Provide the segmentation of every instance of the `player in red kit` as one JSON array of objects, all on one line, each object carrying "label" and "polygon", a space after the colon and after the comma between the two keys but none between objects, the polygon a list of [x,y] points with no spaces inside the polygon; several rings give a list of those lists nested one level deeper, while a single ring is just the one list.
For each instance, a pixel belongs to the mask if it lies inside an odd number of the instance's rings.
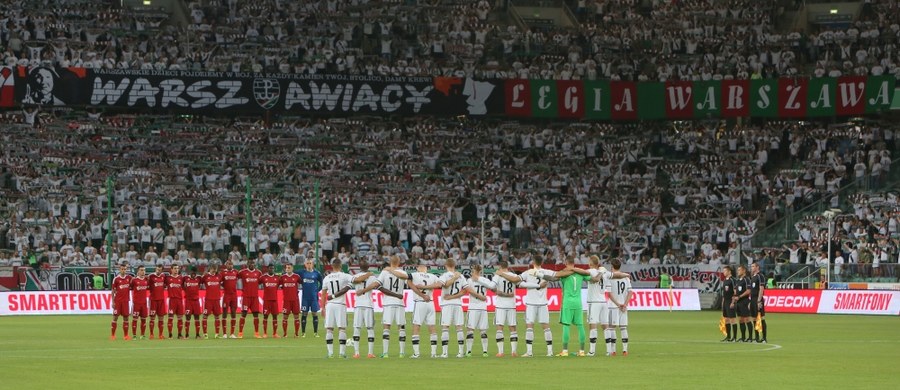
[{"label": "player in red kit", "polygon": [[133,307],[132,328],[132,335],[137,338],[137,329],[138,317],[140,317],[140,339],[144,339],[146,332],[146,322],[148,314],[148,303],[149,281],[146,277],[145,267],[141,265],[137,267],[137,273],[136,277],[132,278],[131,287]]},{"label": "player in red kit", "polygon": [[130,309],[129,305],[130,301],[130,290],[132,277],[126,273],[127,268],[124,263],[119,266],[119,273],[114,279],[111,286],[113,306],[113,319],[111,323],[111,334],[110,339],[115,341],[116,337],[117,323],[119,315],[123,317],[123,331],[125,340],[130,340],[129,331],[129,321]]},{"label": "player in red kit", "polygon": [[[208,339],[208,318],[211,314],[214,318],[214,327],[215,329],[214,338],[219,338],[220,330],[220,317],[222,313],[221,297],[222,277],[218,272],[218,266],[214,264],[208,268],[208,272],[202,276],[202,284],[206,292],[204,304],[203,330],[205,339]],[[224,320],[222,320],[221,325],[223,338],[227,338]]]},{"label": "player in red kit", "polygon": [[280,283],[280,276],[275,274],[275,266],[271,264],[268,268],[268,273],[264,275],[260,280],[263,290],[263,330],[262,337],[266,338],[268,333],[266,320],[271,316],[272,334],[273,338],[280,338],[277,329],[277,316],[280,311],[278,306],[277,295]]},{"label": "player in red kit", "polygon": [[162,272],[162,267],[156,267],[155,272],[148,277],[150,288],[150,307],[149,311],[150,319],[150,339],[154,339],[154,321],[158,321],[158,331],[159,339],[164,339],[163,332],[163,319],[167,312],[165,297],[165,280],[167,275]]},{"label": "player in red kit", "polygon": [[247,260],[247,268],[243,269],[238,273],[238,277],[242,282],[242,315],[240,320],[240,324],[238,338],[243,338],[243,331],[248,311],[253,313],[254,321],[254,338],[261,338],[259,331],[259,320],[258,315],[260,311],[259,304],[259,287],[260,279],[263,275],[262,272],[255,267],[255,262],[252,258]]},{"label": "player in red kit", "polygon": [[299,337],[300,325],[300,321],[299,316],[300,312],[299,289],[301,279],[299,275],[294,273],[292,264],[285,264],[284,274],[280,278],[280,285],[283,295],[283,319],[282,323],[283,337],[287,337],[288,321],[288,315],[293,313],[294,322],[295,338]]},{"label": "player in red kit", "polygon": [[183,292],[184,276],[180,274],[180,266],[176,264],[171,266],[171,273],[166,278],[165,282],[169,300],[168,304],[169,308],[167,326],[169,339],[173,337],[172,333],[174,318],[177,318],[178,339],[183,339],[182,333],[183,325],[184,309]]},{"label": "player in red kit", "polygon": [[[238,306],[237,303],[237,291],[238,271],[234,270],[232,260],[225,261],[225,269],[221,272],[222,280],[223,298],[222,303],[224,315],[222,317],[222,332],[226,334],[230,334],[230,338],[235,339],[236,337],[235,332]],[[226,319],[230,314],[230,332],[227,332],[225,327],[226,323]]]},{"label": "player in red kit", "polygon": [[185,319],[184,330],[185,338],[189,338],[190,323],[191,317],[194,320],[195,338],[201,338],[200,331],[200,316],[202,312],[199,296],[200,290],[200,286],[202,282],[201,277],[197,274],[197,270],[196,266],[190,266],[190,275],[184,278],[185,308]]}]

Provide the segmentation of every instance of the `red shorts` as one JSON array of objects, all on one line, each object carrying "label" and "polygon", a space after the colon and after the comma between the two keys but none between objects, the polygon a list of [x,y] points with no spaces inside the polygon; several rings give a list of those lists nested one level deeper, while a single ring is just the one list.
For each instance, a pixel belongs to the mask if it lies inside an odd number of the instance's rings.
[{"label": "red shorts", "polygon": [[185,314],[189,316],[193,315],[198,317],[202,312],[199,299],[189,299],[185,301]]},{"label": "red shorts", "polygon": [[180,298],[169,298],[169,308],[168,315],[175,315],[182,316],[185,314],[184,301]]},{"label": "red shorts", "polygon": [[215,299],[207,298],[204,302],[204,314],[209,315],[220,316],[222,313],[222,307],[221,303],[219,299]]},{"label": "red shorts", "polygon": [[118,301],[118,300],[114,302],[113,311],[113,316],[126,316],[126,317],[130,315],[130,308],[129,301]]},{"label": "red shorts", "polygon": [[229,313],[233,315],[238,311],[237,298],[235,295],[224,295],[222,302],[222,309],[224,313]]},{"label": "red shorts", "polygon": [[264,303],[263,311],[264,315],[277,315],[280,311],[278,307],[278,302],[275,300],[265,300]]},{"label": "red shorts", "polygon": [[134,302],[132,311],[134,315],[138,317],[145,318],[148,316],[148,306],[146,300],[141,300],[143,301],[138,301]]},{"label": "red shorts", "polygon": [[151,300],[150,305],[150,316],[164,316],[167,312],[166,304],[165,300]]},{"label": "red shorts", "polygon": [[260,305],[258,297],[243,297],[242,305],[242,309],[244,312],[248,312],[256,314],[260,312]]},{"label": "red shorts", "polygon": [[300,313],[300,303],[298,299],[293,301],[283,301],[283,314],[295,314],[295,315]]}]

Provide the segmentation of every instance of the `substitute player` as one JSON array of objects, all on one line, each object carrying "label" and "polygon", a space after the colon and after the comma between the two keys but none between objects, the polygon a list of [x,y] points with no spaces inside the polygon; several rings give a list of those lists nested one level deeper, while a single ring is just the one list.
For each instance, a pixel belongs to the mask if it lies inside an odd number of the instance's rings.
[{"label": "substitute player", "polygon": [[168,304],[169,308],[167,323],[168,334],[169,338],[173,337],[172,332],[175,318],[177,318],[178,339],[183,339],[182,332],[184,325],[184,295],[183,290],[184,276],[180,274],[180,266],[176,264],[171,266],[171,271],[170,275],[166,276],[165,283],[169,300]]},{"label": "substitute player", "polygon": [[284,267],[284,273],[280,278],[279,282],[283,297],[282,323],[283,337],[287,337],[288,321],[288,315],[292,313],[294,321],[294,338],[299,337],[300,327],[300,301],[299,292],[301,277],[293,271],[293,264],[287,263]]},{"label": "substitute player", "polygon": [[435,275],[428,272],[427,266],[420,264],[417,268],[417,272],[411,274],[411,278],[407,281],[408,285],[414,294],[413,299],[414,302],[412,326],[412,340],[413,354],[411,358],[420,358],[420,330],[423,325],[427,326],[430,333],[431,357],[433,358],[437,357],[436,353],[438,336],[435,328],[436,314],[433,299],[432,290],[443,287],[443,282]]},{"label": "substitute player", "polygon": [[761,320],[762,338],[760,338],[760,331],[754,327],[754,338],[757,343],[767,343],[767,326],[765,318],[764,293],[767,281],[765,277],[760,271],[758,263],[751,264],[751,283],[750,306],[750,311],[751,321],[755,321],[757,317]]},{"label": "substitute player", "polygon": [[403,293],[405,281],[409,279],[409,275],[400,269],[400,258],[397,256],[391,256],[389,260],[389,265],[383,269],[378,278],[381,285],[379,289],[385,295],[383,298],[384,311],[382,316],[383,328],[382,338],[383,348],[382,358],[389,358],[390,333],[392,324],[399,326],[399,349],[401,358],[405,357],[405,344],[406,338],[405,327],[406,323],[405,308]]},{"label": "substitute player", "polygon": [[359,263],[360,272],[353,276],[357,279],[364,275],[364,279],[354,284],[356,296],[356,304],[354,312],[354,324],[353,345],[355,352],[353,358],[360,358],[360,338],[361,328],[365,327],[367,332],[368,339],[368,351],[367,358],[375,358],[374,349],[375,334],[374,327],[374,309],[372,297],[372,291],[381,287],[379,280],[369,270],[369,265],[367,261],[363,260]]},{"label": "substitute player", "polygon": [[307,321],[307,315],[311,310],[313,313],[313,329],[315,337],[319,337],[318,330],[320,311],[318,296],[318,292],[321,290],[323,277],[319,271],[314,269],[314,264],[313,259],[309,258],[305,261],[305,269],[298,272],[302,280],[302,295],[301,308],[302,314],[301,321],[302,337],[306,337]]},{"label": "substitute player", "polygon": [[549,315],[547,293],[547,282],[541,279],[544,275],[554,275],[553,271],[546,270],[542,268],[543,260],[542,256],[536,254],[532,259],[532,268],[519,276],[510,276],[509,280],[520,285],[518,286],[526,289],[525,302],[526,310],[525,314],[526,332],[526,352],[523,357],[533,357],[534,326],[535,322],[540,323],[542,327],[547,350],[547,356],[553,356],[553,337],[549,322]]},{"label": "substitute player", "polygon": [[189,338],[190,323],[191,317],[194,320],[195,338],[200,339],[200,316],[202,313],[199,296],[200,288],[203,279],[198,275],[196,266],[190,266],[190,275],[184,278],[185,308],[185,320],[184,329],[185,339]]},{"label": "substitute player", "polygon": [[738,277],[736,281],[735,296],[732,298],[735,303],[735,307],[739,318],[739,325],[742,337],[739,342],[749,342],[750,338],[746,336],[748,331],[752,332],[752,325],[750,322],[750,279],[745,266],[741,264],[738,268]]},{"label": "substitute player", "polygon": [[[238,308],[237,299],[237,284],[239,276],[238,271],[233,268],[233,263],[230,259],[225,262],[225,269],[221,272],[223,296],[222,299],[223,312],[222,321],[222,333],[234,340],[237,338],[235,331],[237,323],[237,312]],[[230,333],[226,328],[226,320],[230,315]]]},{"label": "substitute player", "polygon": [[543,280],[553,281],[560,280],[562,289],[563,301],[560,316],[560,322],[563,326],[563,350],[558,356],[565,357],[569,356],[568,347],[570,328],[573,325],[577,326],[580,346],[577,356],[585,356],[584,346],[585,344],[585,333],[583,323],[583,311],[581,299],[582,282],[591,280],[588,272],[579,268],[575,267],[574,257],[569,256],[566,260],[566,268],[552,275],[542,275]]},{"label": "substitute player", "polygon": [[277,295],[280,284],[280,276],[275,274],[274,265],[269,265],[267,273],[260,278],[260,282],[263,287],[263,327],[262,338],[267,338],[267,320],[271,315],[271,322],[273,338],[280,338],[277,331],[277,316],[280,311],[278,306]]},{"label": "substitute player", "polygon": [[[325,309],[325,323],[326,333],[325,340],[328,353],[327,357],[332,359],[333,355],[334,328],[338,328],[339,336],[339,356],[346,359],[346,318],[347,314],[346,305],[346,293],[351,289],[355,279],[350,275],[341,271],[342,262],[336,258],[332,262],[332,271],[322,280],[322,298]],[[363,276],[360,280],[364,280]]]},{"label": "substitute player", "polygon": [[144,339],[146,332],[146,322],[149,310],[148,301],[149,281],[146,277],[146,272],[143,265],[137,266],[137,275],[131,280],[131,288],[133,308],[132,309],[133,314],[132,321],[132,335],[137,339],[137,329],[138,317],[140,317],[140,339]]},{"label": "substitute player", "polygon": [[124,263],[119,265],[119,272],[114,279],[111,286],[112,302],[114,302],[113,313],[113,319],[111,323],[111,333],[110,340],[116,340],[117,323],[120,315],[123,319],[123,326],[124,340],[131,340],[129,333],[130,299],[130,294],[132,277],[127,274],[127,268]]},{"label": "substitute player", "polygon": [[511,356],[517,357],[517,336],[516,327],[517,323],[516,314],[516,297],[515,292],[516,284],[507,278],[511,274],[508,269],[508,263],[505,259],[498,262],[498,269],[495,273],[494,281],[495,285],[494,289],[497,296],[495,300],[495,312],[496,340],[498,348],[497,357],[504,357],[504,326],[509,329],[511,352]]},{"label": "substitute player", "polygon": [[729,265],[723,268],[723,283],[722,314],[725,319],[726,336],[721,342],[733,342],[736,340],[737,330],[737,326],[735,322],[736,314],[734,295],[736,281],[732,276],[732,269]]},{"label": "substitute player", "polygon": [[458,351],[457,358],[463,358],[465,355],[465,343],[463,326],[464,322],[464,316],[462,308],[462,301],[461,297],[468,293],[468,283],[465,277],[460,273],[456,271],[456,261],[451,258],[446,260],[445,266],[446,271],[440,278],[442,287],[441,318],[442,334],[441,338],[442,346],[442,358],[448,357],[450,327],[452,326],[456,333],[456,338],[458,346]]},{"label": "substitute player", "polygon": [[[222,307],[221,303],[222,293],[222,276],[218,271],[218,267],[215,263],[208,267],[207,273],[203,275],[201,280],[205,293],[203,319],[202,323],[203,327],[204,338],[208,340],[208,318],[212,314],[214,323],[214,338],[220,338],[220,317],[222,314]],[[225,329],[225,323],[223,319],[221,322],[221,332],[222,338],[227,338],[227,333]]]},{"label": "substitute player", "polygon": [[487,358],[488,337],[487,290],[492,290],[497,286],[487,279],[482,277],[483,268],[480,264],[476,264],[471,267],[470,292],[470,297],[468,309],[466,344],[466,357],[471,356],[476,330],[479,331],[482,348],[482,356]]},{"label": "substitute player", "polygon": [[159,339],[164,339],[163,330],[164,317],[167,313],[166,298],[165,292],[166,288],[165,281],[167,275],[162,272],[162,267],[157,266],[154,273],[149,276],[148,279],[150,286],[150,307],[149,311],[150,319],[150,339],[154,339],[154,320],[157,321]]},{"label": "substitute player", "polygon": [[[632,294],[632,289],[630,279],[626,278],[622,278],[614,281],[608,285],[609,298],[611,305],[609,306],[610,318],[610,327],[618,329],[621,337],[623,349],[623,356],[628,356],[628,343],[629,341],[627,328],[628,324],[628,307]],[[615,329],[611,331],[612,356],[616,356],[616,336]],[[614,273],[619,272],[621,265],[620,260],[614,259],[611,263]]]},{"label": "substitute player", "polygon": [[259,331],[259,285],[262,272],[256,268],[254,259],[247,259],[247,267],[238,272],[238,278],[242,283],[242,312],[239,324],[239,329],[238,338],[243,338],[243,332],[246,320],[247,312],[253,313],[254,333],[254,338],[261,338]]}]

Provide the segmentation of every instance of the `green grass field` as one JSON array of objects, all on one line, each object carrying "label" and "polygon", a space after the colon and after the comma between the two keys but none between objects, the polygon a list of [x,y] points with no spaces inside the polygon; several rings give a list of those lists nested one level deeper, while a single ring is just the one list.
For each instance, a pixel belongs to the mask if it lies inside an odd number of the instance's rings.
[{"label": "green grass field", "polygon": [[[326,359],[324,337],[299,339],[185,340],[163,340],[121,341],[108,341],[110,316],[0,317],[0,349],[1,387],[6,389],[105,388],[244,388],[249,386],[337,388],[495,388],[584,388],[610,385],[643,388],[843,388],[886,388],[896,381],[890,373],[898,355],[900,320],[895,317],[788,315],[769,315],[769,344],[721,344],[717,312],[658,313],[636,312],[630,313],[630,357],[496,358],[493,331],[489,332],[491,357],[481,358],[479,340],[474,347],[477,357],[465,359],[398,359],[397,336],[392,336],[391,359]],[[535,353],[545,352],[542,333],[536,332]],[[519,330],[519,353],[525,352],[524,327]],[[561,347],[561,330],[553,327],[557,353]],[[455,335],[451,335],[450,356],[456,354]],[[376,337],[376,351],[381,351],[381,339]],[[422,347],[427,354],[430,348],[426,340]],[[606,351],[601,341],[597,351]]]}]

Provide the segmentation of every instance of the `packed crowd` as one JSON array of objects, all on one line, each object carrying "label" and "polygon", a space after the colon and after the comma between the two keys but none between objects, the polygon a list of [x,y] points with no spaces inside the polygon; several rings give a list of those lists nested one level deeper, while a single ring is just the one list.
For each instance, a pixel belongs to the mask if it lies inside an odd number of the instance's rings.
[{"label": "packed crowd", "polygon": [[584,0],[568,2],[579,19],[579,26],[567,28],[515,22],[502,3],[485,0],[327,0],[303,2],[201,0],[186,2],[190,20],[183,24],[155,7],[121,8],[114,1],[43,0],[43,8],[25,7],[35,2],[4,0],[3,25],[0,37],[5,65],[48,65],[119,69],[244,71],[294,73],[330,73],[408,76],[443,75],[495,78],[666,80],[719,80],[804,75],[822,76],[900,74],[897,42],[900,35],[900,9],[894,1],[874,1],[858,19],[845,26],[818,26],[807,32],[780,33],[774,26],[786,2],[778,0],[682,1]]},{"label": "packed crowd", "polygon": [[[36,126],[5,122],[0,169],[3,205],[1,263],[26,261],[31,252],[53,265],[105,264],[108,197],[104,182],[113,176],[113,257],[151,265],[232,260],[241,265],[248,251],[264,263],[298,261],[310,255],[318,236],[320,255],[349,261],[398,254],[405,262],[440,265],[450,257],[462,264],[494,264],[501,258],[516,264],[528,264],[531,253],[544,253],[555,263],[572,256],[584,264],[591,252],[622,257],[630,264],[688,263],[737,264],[755,232],[791,208],[797,209],[857,180],[879,180],[889,171],[895,126],[848,124],[825,129],[811,123],[789,122],[730,126],[715,121],[648,124],[564,124],[544,126],[489,120],[473,122],[419,117],[393,120],[374,118],[281,121],[268,127],[259,122],[185,117],[106,115],[66,111],[41,111]],[[251,193],[251,225],[245,218],[247,182]],[[1,120],[20,123],[22,116],[8,115]],[[316,181],[321,205],[316,218]]]}]

